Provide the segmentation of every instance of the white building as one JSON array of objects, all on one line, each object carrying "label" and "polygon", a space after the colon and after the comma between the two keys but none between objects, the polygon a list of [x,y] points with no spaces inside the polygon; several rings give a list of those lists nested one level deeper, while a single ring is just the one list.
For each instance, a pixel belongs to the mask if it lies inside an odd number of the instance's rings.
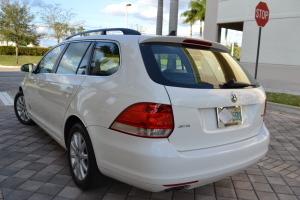
[{"label": "white building", "polygon": [[0,40],[0,46],[15,46],[15,43],[10,41],[9,40],[7,45],[7,41]]},{"label": "white building", "polygon": [[[288,0],[284,1],[274,0],[263,0],[267,4],[270,12],[269,21],[262,29],[261,41],[257,79],[261,85],[266,88],[283,89],[300,91],[300,0]],[[254,77],[258,40],[259,28],[254,18],[255,12],[255,8],[260,1],[258,0],[207,0],[205,27],[204,35],[204,39],[220,42],[221,33],[221,29],[225,28],[243,31],[242,46],[241,63]]]},{"label": "white building", "polygon": [[[7,45],[7,41],[0,40],[0,46],[16,46],[15,43],[15,42],[10,41],[9,40]],[[35,47],[35,45],[34,45],[30,43],[30,44],[25,47]]]}]

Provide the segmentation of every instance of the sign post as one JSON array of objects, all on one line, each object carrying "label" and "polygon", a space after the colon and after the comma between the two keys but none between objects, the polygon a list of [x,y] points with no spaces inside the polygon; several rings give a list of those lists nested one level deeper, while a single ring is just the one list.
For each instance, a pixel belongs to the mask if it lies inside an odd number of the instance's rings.
[{"label": "sign post", "polygon": [[261,36],[261,28],[264,27],[269,20],[269,12],[270,14],[267,4],[265,2],[261,2],[256,6],[255,13],[255,19],[259,27],[258,45],[257,50],[256,64],[255,73],[255,77],[254,77],[256,80],[257,76],[258,63],[259,57],[260,44]]}]

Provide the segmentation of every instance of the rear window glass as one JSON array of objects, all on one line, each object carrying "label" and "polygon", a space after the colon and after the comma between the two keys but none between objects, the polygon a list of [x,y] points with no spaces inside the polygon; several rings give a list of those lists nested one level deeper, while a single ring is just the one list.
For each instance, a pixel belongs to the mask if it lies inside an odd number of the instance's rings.
[{"label": "rear window glass", "polygon": [[[191,45],[187,46],[183,46],[180,44],[172,44],[149,43],[145,44],[141,44],[141,50],[144,62],[148,73],[152,80],[160,84],[179,87],[200,88],[230,88],[236,88],[234,87],[243,88],[249,88],[256,87],[259,85],[254,78],[239,65],[237,61],[230,56],[227,52],[220,52],[219,50]],[[234,80],[234,84],[232,84],[232,79]]]}]

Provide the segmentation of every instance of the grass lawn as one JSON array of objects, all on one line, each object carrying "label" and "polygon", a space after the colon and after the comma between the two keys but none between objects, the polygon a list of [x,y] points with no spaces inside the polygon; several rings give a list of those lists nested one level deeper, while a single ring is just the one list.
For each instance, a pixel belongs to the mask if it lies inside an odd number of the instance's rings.
[{"label": "grass lawn", "polygon": [[18,56],[19,62],[20,63],[16,64],[16,59],[15,55],[0,55],[0,65],[7,66],[20,66],[27,63],[38,63],[42,56]]},{"label": "grass lawn", "polygon": [[294,95],[282,93],[280,93],[266,92],[267,97],[267,101],[276,103],[289,105],[293,106],[297,106],[300,107],[300,96],[298,95]]}]

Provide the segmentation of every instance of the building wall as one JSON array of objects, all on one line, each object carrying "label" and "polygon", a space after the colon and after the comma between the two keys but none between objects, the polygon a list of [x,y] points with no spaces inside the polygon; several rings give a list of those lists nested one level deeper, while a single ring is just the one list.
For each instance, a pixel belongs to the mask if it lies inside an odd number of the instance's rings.
[{"label": "building wall", "polygon": [[[284,1],[274,0],[264,0],[268,5],[270,12],[269,22],[266,25],[262,30],[257,80],[265,87],[270,88],[296,90],[300,91],[300,47],[300,0],[288,0]],[[216,28],[208,28],[213,26],[217,27],[220,24],[225,23],[244,22],[242,46],[241,63],[246,67],[248,71],[254,74],[257,49],[259,27],[258,27],[254,18],[255,10],[256,5],[261,1],[258,0],[209,0],[218,4],[217,10],[208,4],[207,11],[207,16],[213,15],[217,18],[216,23],[207,26],[207,22],[204,37],[211,40],[209,36],[216,34]]]},{"label": "building wall", "polygon": [[218,9],[218,1],[216,0],[209,0],[207,1],[206,2],[206,9],[207,11],[208,9],[212,12],[206,12],[205,24],[204,33],[204,39],[213,41],[217,41],[218,40],[217,36],[218,36],[217,15]]},{"label": "building wall", "polygon": [[[5,41],[1,41],[0,39],[0,46],[7,46],[7,42]],[[15,43],[14,42],[10,42],[9,40],[8,45],[9,46],[15,46]]]}]

